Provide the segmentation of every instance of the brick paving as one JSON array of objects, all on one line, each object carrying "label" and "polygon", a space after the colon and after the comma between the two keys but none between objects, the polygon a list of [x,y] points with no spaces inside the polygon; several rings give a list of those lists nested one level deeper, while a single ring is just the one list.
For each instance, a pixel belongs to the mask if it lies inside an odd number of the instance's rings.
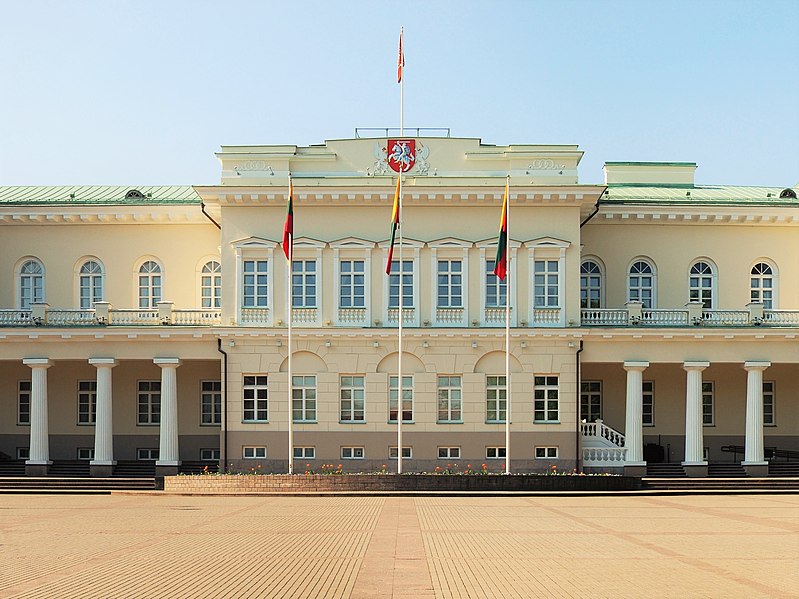
[{"label": "brick paving", "polygon": [[153,494],[104,496],[0,495],[0,597],[63,598],[210,597],[499,598],[568,597],[576,598],[689,597],[724,598],[799,597],[799,495],[732,495],[560,497],[193,497]]}]

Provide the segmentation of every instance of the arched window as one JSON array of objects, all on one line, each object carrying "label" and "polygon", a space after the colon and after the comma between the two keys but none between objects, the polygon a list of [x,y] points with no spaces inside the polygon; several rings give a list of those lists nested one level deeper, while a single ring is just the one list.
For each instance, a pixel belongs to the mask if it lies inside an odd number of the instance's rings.
[{"label": "arched window", "polygon": [[581,308],[587,309],[602,308],[602,297],[603,277],[601,268],[598,263],[592,260],[586,260],[581,265],[580,285],[581,301]]},{"label": "arched window", "polygon": [[637,260],[630,266],[628,281],[628,301],[633,302],[641,302],[643,308],[648,309],[655,308],[655,269],[649,262],[642,260]]},{"label": "arched window", "polygon": [[704,309],[713,309],[715,304],[714,281],[715,277],[713,267],[707,261],[697,261],[690,267],[689,274],[689,301],[693,302],[702,301]]},{"label": "arched window", "polygon": [[29,309],[33,303],[40,303],[44,302],[44,266],[37,260],[30,259],[24,262],[21,266],[19,272],[19,307],[23,309]]},{"label": "arched window", "polygon": [[221,264],[217,261],[213,260],[208,262],[202,267],[200,284],[201,288],[201,296],[202,308],[221,308]]},{"label": "arched window", "polygon": [[750,302],[762,302],[764,309],[773,309],[775,297],[774,292],[775,285],[773,268],[768,264],[763,262],[759,262],[752,267],[750,274]]},{"label": "arched window", "polygon": [[103,301],[104,295],[104,286],[102,265],[94,260],[88,260],[81,266],[78,277],[79,295],[79,307],[82,309],[88,309],[92,308],[95,302]]},{"label": "arched window", "polygon": [[140,266],[138,274],[138,308],[155,308],[161,299],[162,281],[160,265],[153,261],[147,260]]}]

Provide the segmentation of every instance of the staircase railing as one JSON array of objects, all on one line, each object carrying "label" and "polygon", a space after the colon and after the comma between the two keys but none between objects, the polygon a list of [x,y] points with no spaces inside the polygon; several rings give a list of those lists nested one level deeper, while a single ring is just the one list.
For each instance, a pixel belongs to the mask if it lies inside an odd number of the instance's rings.
[{"label": "staircase railing", "polygon": [[600,419],[593,422],[581,422],[581,432],[583,437],[593,437],[605,439],[613,445],[620,447],[625,447],[625,438],[623,434],[608,426]]}]

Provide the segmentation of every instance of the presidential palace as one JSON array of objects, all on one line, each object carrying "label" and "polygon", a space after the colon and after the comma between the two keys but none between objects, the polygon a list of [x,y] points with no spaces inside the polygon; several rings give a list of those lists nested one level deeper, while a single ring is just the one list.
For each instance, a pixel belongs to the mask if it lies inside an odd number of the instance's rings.
[{"label": "presidential palace", "polygon": [[[690,162],[606,162],[603,185],[577,183],[582,150],[575,145],[492,145],[435,131],[414,130],[416,137],[357,131],[354,137],[305,147],[290,145],[225,146],[218,152],[220,184],[207,186],[0,186],[0,473],[52,474],[75,471],[98,476],[144,471],[164,474],[218,467],[235,471],[286,472],[290,454],[301,470],[339,463],[345,472],[396,471],[400,453],[404,472],[481,466],[498,473],[508,461],[512,472],[565,470],[753,476],[772,475],[799,458],[799,202],[793,180],[762,188],[695,184],[697,164]],[[510,175],[508,277],[501,282],[493,273],[505,176]],[[385,274],[397,167],[403,172],[402,248],[395,246],[390,276]],[[293,184],[294,253],[290,268],[281,246],[291,172]],[[401,377],[398,373],[398,323],[403,322]],[[510,311],[508,381],[506,353],[506,305]],[[403,446],[397,444],[397,418],[402,424]],[[400,145],[406,162],[395,160]]]}]

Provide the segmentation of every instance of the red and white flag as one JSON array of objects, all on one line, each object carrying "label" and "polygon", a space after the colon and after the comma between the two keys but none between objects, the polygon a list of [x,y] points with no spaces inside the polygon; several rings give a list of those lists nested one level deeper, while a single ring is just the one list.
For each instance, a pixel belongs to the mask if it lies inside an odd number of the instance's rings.
[{"label": "red and white flag", "polygon": [[397,69],[397,80],[400,84],[402,80],[402,71],[405,64],[404,58],[402,38],[403,36],[403,31],[401,27],[399,42],[398,66]]}]

